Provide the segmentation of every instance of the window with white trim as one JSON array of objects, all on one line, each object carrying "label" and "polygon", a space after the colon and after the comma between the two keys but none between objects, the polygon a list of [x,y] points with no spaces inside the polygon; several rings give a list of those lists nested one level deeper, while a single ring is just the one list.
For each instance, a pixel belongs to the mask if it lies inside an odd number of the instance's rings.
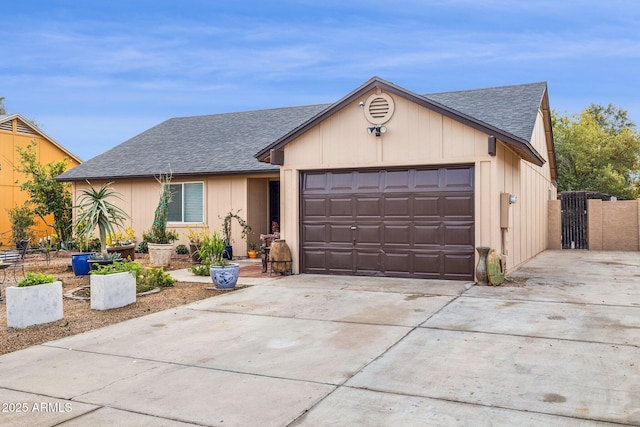
[{"label": "window with white trim", "polygon": [[168,207],[168,222],[195,223],[202,223],[204,216],[204,182],[189,182],[187,183],[171,183],[170,186],[172,197]]}]

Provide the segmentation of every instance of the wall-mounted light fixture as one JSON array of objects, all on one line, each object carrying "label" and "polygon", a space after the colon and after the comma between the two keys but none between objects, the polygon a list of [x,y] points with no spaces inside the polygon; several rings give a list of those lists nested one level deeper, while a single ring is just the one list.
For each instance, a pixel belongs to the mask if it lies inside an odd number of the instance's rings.
[{"label": "wall-mounted light fixture", "polygon": [[386,133],[387,129],[385,126],[374,126],[372,127],[368,127],[367,130],[369,134],[375,134],[376,137],[378,137],[382,134]]}]

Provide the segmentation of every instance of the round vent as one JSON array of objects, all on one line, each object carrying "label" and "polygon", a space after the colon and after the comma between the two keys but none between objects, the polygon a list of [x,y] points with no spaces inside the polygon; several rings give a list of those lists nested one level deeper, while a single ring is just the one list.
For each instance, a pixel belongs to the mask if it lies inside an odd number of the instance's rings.
[{"label": "round vent", "polygon": [[389,95],[382,93],[378,94],[374,94],[369,97],[365,103],[364,108],[364,113],[367,120],[373,124],[379,125],[385,123],[390,120],[394,112],[394,104],[393,100]]}]

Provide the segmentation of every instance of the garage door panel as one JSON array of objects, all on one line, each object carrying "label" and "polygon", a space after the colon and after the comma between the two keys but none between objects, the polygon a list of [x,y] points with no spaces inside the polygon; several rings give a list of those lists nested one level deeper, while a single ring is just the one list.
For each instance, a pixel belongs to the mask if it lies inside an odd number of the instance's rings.
[{"label": "garage door panel", "polygon": [[[318,272],[324,269],[327,274],[355,274],[426,278],[473,279],[474,243],[474,198],[473,167],[427,167],[410,169],[303,172],[301,196],[301,271],[306,272]],[[325,177],[310,179],[314,174]]]},{"label": "garage door panel", "polygon": [[441,173],[445,175],[443,186],[448,190],[454,190],[460,188],[466,190],[473,187],[473,168],[447,168],[445,169],[441,169]]},{"label": "garage door panel", "polygon": [[307,219],[317,218],[320,219],[325,219],[327,214],[326,208],[327,200],[323,198],[321,199],[312,198],[308,198],[303,200],[302,205],[303,211],[305,212]]},{"label": "garage door panel", "polygon": [[330,224],[326,227],[329,229],[329,233],[325,233],[325,238],[329,238],[328,239],[327,243],[340,244],[345,244],[352,245],[353,241],[353,232],[350,224]]},{"label": "garage door panel", "polygon": [[353,190],[354,172],[333,172],[329,174],[331,179],[328,179],[328,187],[330,191],[334,193],[349,192]]},{"label": "garage door panel", "polygon": [[400,245],[408,247],[411,243],[411,234],[412,227],[408,224],[393,225],[391,224],[384,224],[384,244],[396,246]]},{"label": "garage door panel", "polygon": [[430,170],[419,170],[415,171],[414,178],[414,183],[413,190],[420,192],[428,192],[437,191],[440,185],[440,174],[441,174],[439,169],[432,169]]},{"label": "garage door panel", "polygon": [[357,173],[356,179],[355,192],[357,193],[378,192],[380,191],[382,176],[377,172],[370,172],[362,171]]},{"label": "garage door panel", "polygon": [[473,232],[474,234],[473,226],[469,224],[465,225],[448,225],[450,224],[444,226],[444,240],[448,246],[470,246],[472,249],[474,239]]},{"label": "garage door panel", "polygon": [[354,255],[352,250],[339,251],[337,250],[329,250],[327,253],[327,262],[328,270],[335,273],[352,273],[354,270]]},{"label": "garage door panel", "polygon": [[326,240],[327,236],[327,226],[324,224],[303,224],[303,234],[308,244],[309,243],[320,243],[324,244]]},{"label": "garage door panel", "polygon": [[470,195],[458,195],[454,196],[445,196],[443,205],[444,209],[443,215],[450,220],[468,219],[469,220],[473,219],[474,206],[473,197]]},{"label": "garage door panel", "polygon": [[410,195],[405,195],[397,196],[388,196],[383,199],[384,209],[383,213],[386,219],[401,219],[410,220],[411,216],[411,212],[414,206],[413,201]]},{"label": "garage door panel", "polygon": [[407,273],[413,269],[411,265],[413,254],[409,251],[402,251],[398,252],[384,253],[384,270],[385,274],[398,275],[408,274]]},{"label": "garage door panel", "polygon": [[407,173],[407,171],[387,171],[384,173],[385,179],[384,192],[408,192],[412,187],[412,182],[413,178],[411,173]]},{"label": "garage door panel", "polygon": [[442,216],[441,205],[441,196],[415,196],[414,201],[414,219],[420,219],[439,218]]},{"label": "garage door panel", "polygon": [[307,249],[302,252],[301,255],[302,260],[308,273],[327,273],[325,250],[321,249],[311,250],[313,249]]},{"label": "garage door panel", "polygon": [[444,240],[443,237],[442,224],[439,223],[435,224],[418,224],[414,225],[413,241],[414,245],[418,246],[423,245],[434,245],[441,246]]},{"label": "garage door panel", "polygon": [[371,251],[362,250],[364,251],[358,251],[356,255],[356,273],[359,274],[375,275],[382,270],[382,255],[379,250]]},{"label": "garage door panel", "polygon": [[439,252],[434,252],[430,253],[418,253],[414,254],[414,272],[424,275],[436,276],[440,276],[440,267],[442,263],[442,254]]},{"label": "garage door panel", "polygon": [[377,223],[373,224],[362,224],[357,227],[356,234],[356,240],[358,244],[374,244],[379,247],[381,241],[383,241],[383,224]]},{"label": "garage door panel", "polygon": [[444,278],[451,280],[469,280],[469,271],[473,271],[474,256],[467,253],[463,253],[459,254],[444,254]]},{"label": "garage door panel", "polygon": [[356,200],[355,216],[359,219],[365,219],[375,221],[379,221],[382,219],[381,212],[382,212],[381,207],[382,202],[381,197],[378,196],[374,197],[357,197]]},{"label": "garage door panel", "polygon": [[329,210],[328,215],[331,217],[336,218],[342,217],[351,218],[353,215],[353,202],[351,198],[334,198],[329,201]]},{"label": "garage door panel", "polygon": [[305,194],[312,194],[315,192],[325,193],[328,186],[327,181],[330,175],[326,174],[305,174],[302,187]]}]

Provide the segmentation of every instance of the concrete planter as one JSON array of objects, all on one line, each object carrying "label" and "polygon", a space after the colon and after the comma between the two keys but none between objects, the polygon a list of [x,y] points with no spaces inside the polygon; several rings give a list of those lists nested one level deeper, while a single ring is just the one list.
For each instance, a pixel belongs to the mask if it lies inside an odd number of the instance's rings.
[{"label": "concrete planter", "polygon": [[174,251],[173,244],[164,244],[148,243],[148,251],[150,263],[157,267],[165,267],[169,265],[171,257]]},{"label": "concrete planter", "polygon": [[52,322],[63,318],[62,282],[60,281],[50,283],[25,287],[7,287],[5,290],[7,318],[7,326],[21,329],[33,325]]},{"label": "concrete planter", "polygon": [[104,310],[122,307],[136,302],[136,279],[130,272],[122,272],[113,274],[101,275],[92,274],[90,277],[91,309]]}]

